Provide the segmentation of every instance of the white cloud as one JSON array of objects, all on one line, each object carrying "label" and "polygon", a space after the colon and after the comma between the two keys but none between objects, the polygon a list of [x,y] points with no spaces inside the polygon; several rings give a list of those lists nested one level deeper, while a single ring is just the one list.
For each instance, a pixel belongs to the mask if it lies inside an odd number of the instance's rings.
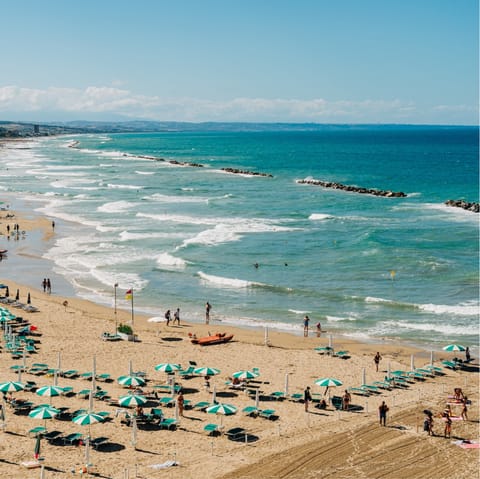
[{"label": "white cloud", "polygon": [[470,119],[470,123],[475,123],[479,113],[475,107],[437,105],[421,112],[414,103],[397,100],[330,101],[323,99],[300,100],[295,99],[236,98],[226,101],[207,100],[187,98],[168,99],[157,96],[138,95],[122,88],[90,86],[84,89],[64,88],[33,89],[14,86],[0,87],[0,112],[60,112],[74,119],[100,113],[107,115],[156,120],[197,121],[307,122],[358,123],[378,122],[445,123],[458,116],[456,123],[467,123],[466,118]]}]

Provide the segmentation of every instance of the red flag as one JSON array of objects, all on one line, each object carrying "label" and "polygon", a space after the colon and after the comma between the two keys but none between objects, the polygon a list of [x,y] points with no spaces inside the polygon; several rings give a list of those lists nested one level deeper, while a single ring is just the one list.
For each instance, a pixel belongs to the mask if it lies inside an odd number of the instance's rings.
[{"label": "red flag", "polygon": [[130,290],[126,291],[125,295],[125,299],[127,300],[131,300],[133,297],[133,291],[132,289],[128,289]]}]

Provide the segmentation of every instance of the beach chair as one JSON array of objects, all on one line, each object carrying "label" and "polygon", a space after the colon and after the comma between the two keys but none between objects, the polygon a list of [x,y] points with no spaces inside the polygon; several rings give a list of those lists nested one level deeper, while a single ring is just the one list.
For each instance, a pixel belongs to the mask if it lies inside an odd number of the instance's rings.
[{"label": "beach chair", "polygon": [[382,389],[389,390],[391,390],[391,385],[389,382],[385,381],[374,381],[372,384]]},{"label": "beach chair", "polygon": [[349,393],[364,396],[368,396],[370,395],[370,391],[366,388],[362,387],[349,387],[348,390]]},{"label": "beach chair", "polygon": [[455,362],[446,360],[441,362],[443,363],[442,364],[445,368],[450,369],[456,371],[457,367],[457,365]]},{"label": "beach chair", "polygon": [[101,446],[107,443],[108,443],[109,439],[106,437],[99,437],[90,440],[90,444],[93,449],[96,450]]},{"label": "beach chair", "polygon": [[87,380],[91,380],[93,376],[93,372],[84,372],[86,373],[81,373],[80,376],[83,379]]},{"label": "beach chair", "polygon": [[78,398],[82,398],[84,399],[88,398],[91,392],[91,390],[89,389],[84,389],[82,390],[77,392],[76,394]]},{"label": "beach chair", "polygon": [[343,359],[347,359],[351,357],[348,351],[344,350],[342,351],[337,351],[333,353],[333,356],[339,358]]},{"label": "beach chair", "polygon": [[158,424],[159,428],[162,429],[166,429],[172,431],[176,429],[178,423],[176,419],[172,418],[162,418]]},{"label": "beach chair", "polygon": [[45,439],[50,443],[51,443],[55,442],[62,433],[59,431],[56,430],[54,431],[47,432],[42,435],[42,438]]},{"label": "beach chair", "polygon": [[159,401],[159,402],[162,406],[171,407],[175,404],[175,398],[173,397],[162,397]]},{"label": "beach chair", "polygon": [[333,348],[327,346],[325,347],[317,347],[313,349],[322,355],[329,355],[333,353]]},{"label": "beach chair", "polygon": [[254,406],[246,406],[242,411],[246,416],[255,417],[257,417],[260,411],[259,410],[259,409]]},{"label": "beach chair", "polygon": [[204,412],[211,404],[210,402],[204,401],[200,401],[192,406],[192,409]]},{"label": "beach chair", "polygon": [[103,422],[111,421],[110,412],[106,411],[100,411],[95,413],[103,418]]},{"label": "beach chair", "polygon": [[342,409],[343,405],[343,401],[341,397],[339,396],[332,396],[330,399],[332,405],[335,409],[340,410]]},{"label": "beach chair", "polygon": [[105,374],[97,374],[96,376],[96,380],[98,381],[109,382],[110,378],[111,380],[111,375],[107,373],[103,373]]},{"label": "beach chair", "polygon": [[66,386],[62,388],[63,390],[64,391],[60,394],[63,396],[71,396],[75,394],[72,386]]},{"label": "beach chair", "polygon": [[63,372],[60,374],[64,377],[72,379],[78,377],[78,371],[76,370],[68,370]]},{"label": "beach chair", "polygon": [[278,419],[278,415],[275,414],[275,410],[269,409],[265,409],[267,410],[259,410],[258,412],[258,416],[266,419],[273,420]]},{"label": "beach chair", "polygon": [[370,393],[376,393],[376,394],[380,393],[379,389],[377,386],[368,384],[362,384],[360,387],[360,388],[365,389]]},{"label": "beach chair", "polygon": [[78,444],[83,437],[83,434],[79,433],[71,433],[61,438],[64,445],[78,445]]},{"label": "beach chair", "polygon": [[304,397],[305,396],[301,393],[293,393],[288,396],[288,399],[294,402],[299,402],[303,401]]},{"label": "beach chair", "polygon": [[285,393],[282,391],[275,391],[270,394],[271,399],[280,401],[284,399],[285,399]]},{"label": "beach chair", "polygon": [[239,427],[235,427],[226,431],[224,434],[232,441],[236,441],[240,439],[244,439],[247,432],[244,428]]},{"label": "beach chair", "polygon": [[26,381],[26,382],[24,386],[24,390],[27,391],[31,392],[35,392],[37,388],[37,386],[36,382],[32,381]]},{"label": "beach chair", "polygon": [[189,379],[195,376],[194,371],[196,368],[197,367],[197,363],[194,361],[189,361],[189,366],[188,368],[184,370],[180,370],[178,373],[180,377],[187,379]]},{"label": "beach chair", "polygon": [[41,426],[38,426],[33,428],[28,431],[28,436],[33,437],[37,437],[38,435],[42,435],[47,432],[47,429],[45,427]]},{"label": "beach chair", "polygon": [[221,434],[221,429],[222,427],[216,424],[210,423],[206,425],[205,425],[203,429],[207,434],[207,435],[212,436]]}]

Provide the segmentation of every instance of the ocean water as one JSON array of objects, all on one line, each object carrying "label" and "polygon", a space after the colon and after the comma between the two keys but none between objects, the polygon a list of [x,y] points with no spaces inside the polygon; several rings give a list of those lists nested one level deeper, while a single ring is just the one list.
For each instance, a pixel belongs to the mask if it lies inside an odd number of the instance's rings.
[{"label": "ocean water", "polygon": [[[333,335],[340,333],[362,340],[386,338],[436,348],[453,341],[477,346],[479,335],[479,215],[443,205],[445,199],[479,200],[478,130],[472,127],[324,127],[309,131],[170,132],[151,134],[101,134],[37,139],[8,145],[0,150],[0,200],[28,206],[56,221],[56,239],[40,255],[78,296],[112,306],[116,282],[118,307],[129,308],[123,292],[133,287],[135,310],[157,316],[180,306],[184,320],[203,322],[205,301],[212,303],[212,322],[225,329],[229,324],[302,332],[302,319],[305,314]],[[407,198],[382,198],[296,183],[305,177],[366,187],[406,192]],[[273,178],[226,173],[224,167],[273,174]],[[3,266],[1,274],[17,279],[24,269],[9,272]],[[14,247],[1,237],[0,247]],[[171,161],[195,163],[203,166],[189,166]]]}]

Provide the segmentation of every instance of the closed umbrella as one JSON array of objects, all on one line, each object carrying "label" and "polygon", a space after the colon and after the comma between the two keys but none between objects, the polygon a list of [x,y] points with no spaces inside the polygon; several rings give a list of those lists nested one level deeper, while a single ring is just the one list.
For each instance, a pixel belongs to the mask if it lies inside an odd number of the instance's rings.
[{"label": "closed umbrella", "polygon": [[41,443],[41,435],[37,435],[34,450],[34,459],[38,460],[40,455]]},{"label": "closed umbrella", "polygon": [[141,406],[147,402],[146,398],[144,397],[145,396],[132,394],[130,395],[123,396],[119,398],[119,404],[120,406],[129,407]]},{"label": "closed umbrella", "polygon": [[31,296],[29,291],[27,298],[27,304],[31,304]]}]

